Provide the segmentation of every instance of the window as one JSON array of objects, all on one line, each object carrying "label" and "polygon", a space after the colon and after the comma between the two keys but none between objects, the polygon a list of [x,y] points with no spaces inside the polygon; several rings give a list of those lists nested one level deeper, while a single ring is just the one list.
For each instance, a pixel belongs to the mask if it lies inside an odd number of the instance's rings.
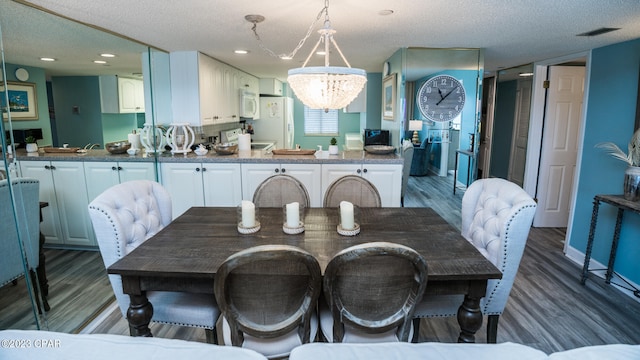
[{"label": "window", "polygon": [[311,109],[306,106],[304,108],[304,129],[305,135],[338,135],[338,110],[330,110],[326,112],[322,109]]}]

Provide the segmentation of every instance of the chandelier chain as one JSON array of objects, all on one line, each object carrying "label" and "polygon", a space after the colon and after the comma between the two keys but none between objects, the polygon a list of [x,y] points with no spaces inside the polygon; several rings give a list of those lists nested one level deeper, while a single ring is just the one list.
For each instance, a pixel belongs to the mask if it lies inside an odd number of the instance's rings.
[{"label": "chandelier chain", "polygon": [[283,59],[293,59],[300,48],[302,47],[313,31],[314,27],[321,18],[323,13],[325,14],[325,23],[329,21],[328,9],[329,5],[329,0],[325,0],[325,4],[324,8],[320,10],[316,17],[308,29],[305,36],[301,39],[295,48],[288,54],[277,54],[272,50],[266,47],[262,41],[257,31],[257,21],[252,21],[253,25],[251,29],[253,32],[255,37],[258,42],[260,48],[271,56]]}]

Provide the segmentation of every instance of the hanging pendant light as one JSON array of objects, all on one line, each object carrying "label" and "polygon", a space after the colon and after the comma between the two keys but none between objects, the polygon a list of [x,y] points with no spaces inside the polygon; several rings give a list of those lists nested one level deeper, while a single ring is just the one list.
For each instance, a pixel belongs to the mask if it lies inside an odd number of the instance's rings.
[{"label": "hanging pendant light", "polygon": [[[287,81],[290,87],[299,100],[308,107],[314,109],[324,109],[327,113],[328,109],[342,109],[352,102],[362,90],[367,81],[366,73],[363,69],[352,68],[344,56],[333,37],[336,31],[331,28],[328,11],[329,1],[325,0],[325,5],[318,15],[316,22],[324,12],[324,27],[318,31],[320,38],[301,67],[289,70]],[[254,24],[253,31],[262,48],[273,56],[277,56],[283,59],[291,59],[311,34],[311,28],[292,53],[288,55],[278,55],[263,46],[256,30],[257,23],[263,21],[264,17],[257,15],[249,15],[244,18]],[[324,66],[305,67],[322,42],[324,46]],[[331,66],[329,61],[331,44],[335,48],[347,67]]]},{"label": "hanging pendant light", "polygon": [[[331,109],[340,109],[345,107],[355,99],[362,90],[367,81],[366,73],[363,69],[352,68],[342,53],[333,36],[337,32],[331,28],[328,12],[328,0],[325,0],[325,6],[323,10],[325,14],[324,27],[318,31],[320,38],[302,66],[288,71],[288,82],[295,95],[308,107],[314,109],[323,109],[327,111]],[[324,43],[324,50],[325,62],[323,67],[305,67],[321,43]],[[332,43],[347,67],[330,66],[330,47]]]}]

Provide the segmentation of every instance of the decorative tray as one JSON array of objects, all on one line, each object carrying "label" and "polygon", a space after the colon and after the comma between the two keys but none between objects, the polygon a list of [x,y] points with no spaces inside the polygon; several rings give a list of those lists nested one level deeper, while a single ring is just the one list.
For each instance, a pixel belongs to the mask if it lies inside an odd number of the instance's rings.
[{"label": "decorative tray", "polygon": [[316,150],[300,149],[273,149],[271,154],[278,155],[311,155],[315,154]]},{"label": "decorative tray", "polygon": [[43,147],[44,152],[47,153],[75,153],[81,148],[77,147],[69,147],[65,148],[55,147]]},{"label": "decorative tray", "polygon": [[364,150],[372,154],[386,154],[391,153],[395,151],[395,147],[391,146],[381,145],[368,145],[364,147]]}]

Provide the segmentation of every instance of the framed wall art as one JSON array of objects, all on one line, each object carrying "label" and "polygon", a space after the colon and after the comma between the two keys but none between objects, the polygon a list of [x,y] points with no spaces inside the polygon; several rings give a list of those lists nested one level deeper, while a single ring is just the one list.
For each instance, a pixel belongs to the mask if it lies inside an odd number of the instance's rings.
[{"label": "framed wall art", "polygon": [[[0,108],[4,119],[8,118],[8,109],[10,109],[12,120],[38,120],[38,115],[36,89],[35,83],[27,83],[6,81],[6,90],[4,86],[0,86]],[[7,98],[5,91],[8,93],[8,107],[7,104]]]},{"label": "framed wall art", "polygon": [[393,121],[395,119],[396,97],[396,72],[383,79],[382,100],[382,112],[384,120],[389,120]]}]

